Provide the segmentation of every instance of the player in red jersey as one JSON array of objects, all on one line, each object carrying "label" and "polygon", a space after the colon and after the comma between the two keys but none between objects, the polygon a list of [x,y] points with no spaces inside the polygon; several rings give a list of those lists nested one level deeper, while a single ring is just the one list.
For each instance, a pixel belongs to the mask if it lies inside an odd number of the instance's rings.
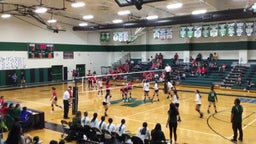
[{"label": "player in red jersey", "polygon": [[128,80],[127,87],[127,94],[129,94],[129,100],[132,100],[132,96],[131,98],[133,87],[133,81],[131,79],[129,82]]},{"label": "player in red jersey", "polygon": [[97,78],[95,74],[92,78],[92,85],[93,89],[96,89],[97,91]]},{"label": "player in red jersey", "polygon": [[57,95],[56,88],[54,87],[52,87],[52,96],[50,100],[51,101],[52,101],[51,105],[52,109],[52,113],[54,110],[54,105],[62,109],[62,107],[57,104]]},{"label": "player in red jersey", "polygon": [[92,87],[92,75],[90,70],[88,70],[87,78],[88,80],[88,89],[90,90]]},{"label": "player in red jersey", "polygon": [[123,101],[124,102],[128,102],[127,95],[128,90],[127,87],[122,87],[120,90],[122,95]]}]

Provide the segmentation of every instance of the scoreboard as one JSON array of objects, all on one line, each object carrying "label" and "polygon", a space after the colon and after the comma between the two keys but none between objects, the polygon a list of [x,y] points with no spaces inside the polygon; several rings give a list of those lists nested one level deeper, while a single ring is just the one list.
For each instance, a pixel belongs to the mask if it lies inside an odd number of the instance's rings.
[{"label": "scoreboard", "polygon": [[38,44],[32,43],[34,44],[29,44],[28,49],[28,58],[35,59],[43,59],[47,58],[49,59],[54,58],[54,45],[52,44]]}]

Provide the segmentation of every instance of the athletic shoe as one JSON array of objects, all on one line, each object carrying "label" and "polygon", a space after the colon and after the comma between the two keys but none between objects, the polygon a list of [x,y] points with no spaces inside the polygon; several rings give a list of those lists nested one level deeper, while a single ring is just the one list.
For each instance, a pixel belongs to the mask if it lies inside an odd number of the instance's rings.
[{"label": "athletic shoe", "polygon": [[160,101],[158,98],[158,103]]},{"label": "athletic shoe", "polygon": [[215,110],[215,113],[217,113],[217,110]]},{"label": "athletic shoe", "polygon": [[105,114],[105,118],[106,117],[109,115]]},{"label": "athletic shoe", "polygon": [[200,118],[203,118],[203,113],[201,113],[200,116]]},{"label": "athletic shoe", "polygon": [[243,141],[243,139],[242,138],[238,138],[239,141]]},{"label": "athletic shoe", "polygon": [[231,139],[231,142],[235,142],[236,144],[237,140],[235,139]]}]

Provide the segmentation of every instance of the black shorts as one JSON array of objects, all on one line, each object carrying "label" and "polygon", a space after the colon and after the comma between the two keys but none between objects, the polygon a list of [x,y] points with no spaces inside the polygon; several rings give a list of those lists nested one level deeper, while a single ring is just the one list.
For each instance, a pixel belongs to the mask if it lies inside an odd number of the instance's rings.
[{"label": "black shorts", "polygon": [[57,97],[53,97],[55,98],[52,100],[57,101]]},{"label": "black shorts", "polygon": [[178,108],[179,107],[179,103],[175,103],[174,105]]},{"label": "black shorts", "polygon": [[103,105],[107,105],[107,103],[106,102],[102,102]]},{"label": "black shorts", "polygon": [[202,104],[197,104],[195,105],[200,107],[201,105]]},{"label": "black shorts", "polygon": [[149,93],[149,91],[144,90],[145,93]]},{"label": "black shorts", "polygon": [[155,92],[158,92],[160,90],[155,90]]}]

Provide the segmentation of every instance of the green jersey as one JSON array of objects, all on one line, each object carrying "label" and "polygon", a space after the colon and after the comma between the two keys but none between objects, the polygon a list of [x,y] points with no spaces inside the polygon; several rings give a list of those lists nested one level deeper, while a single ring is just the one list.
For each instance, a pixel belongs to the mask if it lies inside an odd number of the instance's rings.
[{"label": "green jersey", "polygon": [[233,122],[237,123],[242,122],[242,118],[243,108],[242,106],[237,104],[238,105],[233,106],[231,112],[233,114],[233,118],[232,122]]},{"label": "green jersey", "polygon": [[208,101],[212,102],[216,102],[215,101],[217,98],[217,93],[216,95],[215,91],[211,91],[208,95]]}]

